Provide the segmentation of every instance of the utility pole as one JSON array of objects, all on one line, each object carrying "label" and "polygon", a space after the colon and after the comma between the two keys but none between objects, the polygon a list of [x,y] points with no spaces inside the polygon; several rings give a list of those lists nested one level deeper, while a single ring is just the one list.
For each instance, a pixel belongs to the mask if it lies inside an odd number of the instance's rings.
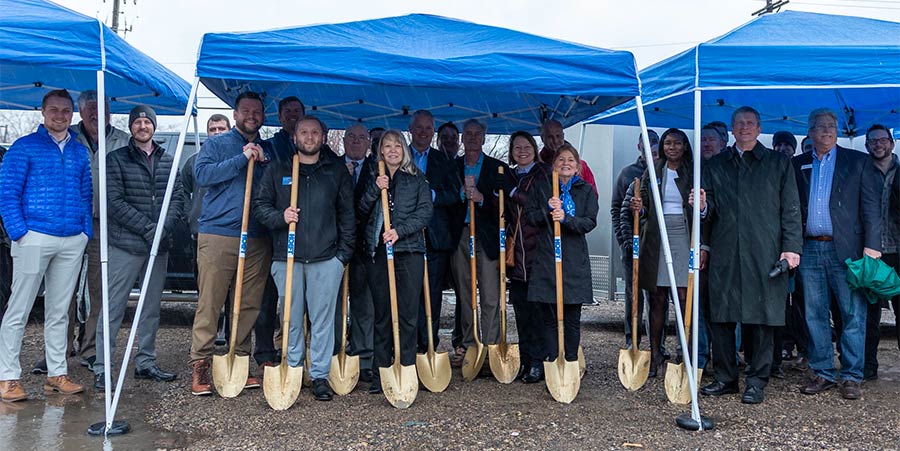
[{"label": "utility pole", "polygon": [[[113,4],[112,14],[111,27],[110,27],[114,33],[119,34],[120,30],[119,24],[121,13],[120,3],[128,0],[111,0]],[[121,34],[123,38],[127,32],[131,31],[132,27],[127,25],[127,22],[121,30]],[[137,0],[134,0],[135,5]]]},{"label": "utility pole", "polygon": [[789,3],[790,0],[766,0],[766,6],[756,11],[751,14],[753,16],[761,16],[765,14],[776,12],[780,12],[781,7],[782,7]]}]

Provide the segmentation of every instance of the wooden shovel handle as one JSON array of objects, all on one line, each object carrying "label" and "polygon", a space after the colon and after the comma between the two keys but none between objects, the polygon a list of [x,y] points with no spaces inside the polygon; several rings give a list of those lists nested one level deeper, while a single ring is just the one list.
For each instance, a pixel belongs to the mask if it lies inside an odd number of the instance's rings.
[{"label": "wooden shovel handle", "polygon": [[[399,326],[395,272],[393,253],[393,242],[386,243],[387,267],[389,286],[394,349],[394,365],[399,367],[400,363],[400,349]],[[387,189],[381,189],[381,199],[384,227],[385,232],[390,231],[391,227],[390,209]],[[378,161],[379,176],[385,175],[385,166],[383,161]]]},{"label": "wooden shovel handle", "polygon": [[477,269],[475,251],[475,204],[473,199],[469,199],[468,205],[469,213],[469,245],[470,261],[471,305],[473,313],[473,336],[475,343],[480,343],[478,327],[477,296]]},{"label": "wooden shovel handle", "polygon": [[[555,265],[556,287],[557,311],[558,339],[559,358],[564,358],[564,342],[563,319],[563,290],[561,236],[560,226],[559,221],[554,220],[554,251]],[[559,198],[559,185],[558,172],[554,170],[552,173],[552,189],[553,197]]]},{"label": "wooden shovel handle", "polygon": [[235,282],[230,341],[228,355],[229,361],[234,356],[238,332],[238,321],[242,296],[243,278],[245,267],[245,262],[248,240],[248,233],[250,206],[253,181],[254,163],[254,159],[251,158],[248,162],[246,174],[246,178],[242,218],[241,232],[239,244],[239,256]]},{"label": "wooden shovel handle", "polygon": [[[506,243],[506,228],[504,214],[504,191],[501,186],[499,189],[499,253],[499,275],[500,307],[501,343],[506,344],[506,330],[507,326],[506,315]],[[498,174],[503,175],[504,171],[503,166],[498,166]]]},{"label": "wooden shovel handle", "polygon": [[[430,288],[428,269],[428,264],[427,251],[423,256],[423,288],[426,319],[426,328],[428,343],[428,349],[427,351],[429,358],[432,358],[434,353],[433,333],[432,324],[432,314]],[[427,234],[423,229],[423,237]]]},{"label": "wooden shovel handle", "polygon": [[[632,259],[632,292],[631,309],[632,323],[631,327],[632,331],[632,346],[636,350],[638,323],[638,306],[640,289],[638,280],[639,272],[639,253],[640,213],[634,210],[633,215]],[[634,177],[634,199],[641,200],[641,187],[640,178]]]},{"label": "wooden shovel handle", "polygon": [[[282,366],[286,368],[288,343],[290,319],[291,314],[293,273],[296,227],[296,222],[289,223],[287,250],[286,273],[284,300],[284,309],[282,321]],[[290,206],[295,209],[297,205],[299,179],[299,155],[295,154],[293,158],[292,169]]]}]

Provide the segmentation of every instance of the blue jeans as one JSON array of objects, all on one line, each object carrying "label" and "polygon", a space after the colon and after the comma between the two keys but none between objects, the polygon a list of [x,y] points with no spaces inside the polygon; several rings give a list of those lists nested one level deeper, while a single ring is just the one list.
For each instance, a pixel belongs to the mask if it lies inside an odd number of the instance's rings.
[{"label": "blue jeans", "polygon": [[838,259],[833,242],[823,242],[805,239],[800,265],[805,292],[805,310],[806,320],[809,331],[809,344],[808,355],[810,368],[819,376],[832,382],[836,382],[837,374],[834,363],[834,351],[832,345],[829,319],[830,309],[830,301],[829,290],[834,294],[839,307],[843,325],[840,337],[841,353],[841,364],[840,379],[860,382],[863,377],[865,334],[867,307],[863,298],[859,293],[851,291],[846,281],[847,266]]}]

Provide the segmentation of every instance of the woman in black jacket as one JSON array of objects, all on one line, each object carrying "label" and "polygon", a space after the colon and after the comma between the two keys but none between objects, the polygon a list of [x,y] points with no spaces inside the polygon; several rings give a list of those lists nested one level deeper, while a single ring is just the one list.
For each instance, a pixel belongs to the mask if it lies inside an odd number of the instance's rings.
[{"label": "woman in black jacket", "polygon": [[569,144],[564,144],[557,151],[553,159],[553,170],[559,173],[560,198],[553,197],[551,182],[535,183],[526,214],[526,221],[538,230],[527,295],[529,301],[541,303],[538,307],[543,310],[544,360],[553,360],[557,358],[557,331],[554,232],[553,221],[560,221],[563,277],[563,316],[565,341],[564,345],[566,361],[576,361],[580,338],[581,304],[592,302],[591,271],[588,249],[585,235],[595,228],[599,208],[597,195],[592,187],[578,176],[581,163],[577,150]]},{"label": "woman in black jacket", "polygon": [[[690,253],[690,237],[691,207],[688,203],[693,178],[691,146],[685,133],[678,129],[670,128],[663,133],[660,140],[661,153],[654,165],[660,189],[660,193],[676,279],[679,301],[684,309]],[[650,314],[651,365],[649,375],[654,378],[664,358],[659,349],[664,336],[664,326],[671,285],[666,268],[655,206],[650,191],[649,171],[645,171],[641,181],[641,199],[632,198],[631,205],[632,211],[641,211],[641,224],[639,256],[639,286],[650,293]]]},{"label": "woman in black jacket", "polygon": [[[409,149],[402,134],[396,130],[389,130],[382,136],[376,158],[385,163],[387,175],[373,175],[374,182],[368,186],[358,204],[358,218],[368,218],[365,230],[366,269],[369,287],[373,298],[375,319],[374,329],[374,364],[377,369],[392,365],[393,348],[389,286],[388,281],[386,244],[391,242],[393,249],[397,295],[399,323],[401,365],[415,365],[417,342],[416,329],[420,297],[423,286],[425,245],[423,231],[431,217],[433,208],[430,190],[426,178],[413,162]],[[391,229],[384,233],[384,220],[381,203],[381,192],[387,188],[390,208]],[[378,371],[376,371],[368,393],[381,393],[381,384]]]},{"label": "woman in black jacket", "polygon": [[542,362],[544,354],[543,319],[539,304],[528,302],[528,283],[531,276],[531,264],[539,229],[525,221],[523,212],[528,206],[529,197],[535,184],[547,184],[550,180],[551,167],[538,160],[537,145],[533,137],[527,132],[517,131],[510,136],[509,161],[516,184],[510,195],[511,202],[507,211],[507,255],[508,275],[510,279],[509,298],[514,308],[519,342],[521,365],[520,375],[524,383],[536,383],[544,379]]}]

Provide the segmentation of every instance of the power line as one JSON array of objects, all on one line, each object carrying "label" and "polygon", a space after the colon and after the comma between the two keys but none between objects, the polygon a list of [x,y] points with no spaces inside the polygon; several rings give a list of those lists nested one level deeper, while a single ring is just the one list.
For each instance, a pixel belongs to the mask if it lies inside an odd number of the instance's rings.
[{"label": "power line", "polygon": [[861,8],[866,9],[889,10],[900,10],[900,7],[890,7],[876,6],[849,4],[820,3],[816,3],[800,1],[796,1],[796,4],[800,5],[819,6],[831,7],[844,8]]}]

